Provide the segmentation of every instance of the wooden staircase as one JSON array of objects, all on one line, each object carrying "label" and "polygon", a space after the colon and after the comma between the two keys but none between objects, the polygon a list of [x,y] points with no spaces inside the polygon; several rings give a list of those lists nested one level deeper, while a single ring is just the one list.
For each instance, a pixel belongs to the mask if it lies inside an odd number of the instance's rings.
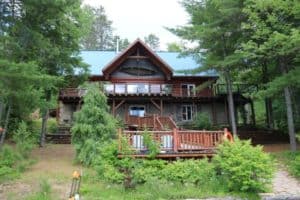
[{"label": "wooden staircase", "polygon": [[57,132],[53,134],[46,134],[46,141],[51,143],[60,144],[70,144],[71,142],[71,135],[70,130],[71,126],[67,125],[60,124],[58,127]]},{"label": "wooden staircase", "polygon": [[163,131],[164,130],[173,130],[174,128],[178,128],[176,124],[172,118],[168,116],[150,115],[145,116],[141,117],[135,116],[131,116],[127,115],[125,119],[125,124],[128,128],[129,129],[144,130],[145,128],[149,130]]}]

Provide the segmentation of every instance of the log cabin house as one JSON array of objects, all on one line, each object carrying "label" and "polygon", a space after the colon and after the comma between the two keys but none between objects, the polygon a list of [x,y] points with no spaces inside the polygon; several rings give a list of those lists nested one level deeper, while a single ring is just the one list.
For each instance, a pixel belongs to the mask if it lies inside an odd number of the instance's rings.
[{"label": "log cabin house", "polygon": [[[113,115],[123,120],[128,130],[123,132],[131,137],[133,133],[129,130],[139,130],[147,126],[148,130],[159,131],[167,137],[168,135],[172,137],[179,134],[178,129],[184,127],[192,122],[197,113],[207,113],[213,125],[221,125],[228,126],[229,122],[226,91],[224,85],[220,85],[214,86],[219,76],[215,72],[211,71],[194,74],[188,73],[184,70],[200,67],[191,57],[178,57],[179,53],[169,52],[155,52],[139,39],[138,39],[121,53],[102,51],[85,51],[81,52],[82,60],[91,66],[91,75],[88,81],[101,83],[105,94],[107,95],[110,108]],[[82,100],[84,90],[73,88],[65,88],[60,91],[59,95],[58,120],[62,130],[64,131],[65,124],[71,124],[73,119],[73,113],[81,108]],[[242,86],[235,86],[234,102],[237,107],[242,107],[244,113],[243,117],[244,123],[254,122],[253,118],[246,114],[248,112],[254,116],[252,101],[242,96],[238,90],[241,90]],[[205,145],[212,147],[220,140],[222,131],[211,134],[210,143]],[[180,149],[181,144],[173,141],[170,147]],[[190,147],[198,148],[200,146],[185,143]],[[201,140],[200,136],[192,139],[199,142]],[[138,143],[137,138],[132,142]],[[200,85],[205,86],[198,90]],[[246,104],[250,105],[247,111],[247,107]],[[164,141],[165,145],[170,142]],[[143,146],[139,144],[139,149]]]}]

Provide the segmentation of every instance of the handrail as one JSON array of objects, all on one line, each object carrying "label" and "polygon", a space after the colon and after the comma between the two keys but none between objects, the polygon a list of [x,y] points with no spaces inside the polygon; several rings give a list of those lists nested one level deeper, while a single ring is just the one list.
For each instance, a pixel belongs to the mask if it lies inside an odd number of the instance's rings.
[{"label": "handrail", "polygon": [[[167,131],[163,130],[159,131],[146,131],[151,136],[152,140],[160,144],[160,148],[161,152],[168,151],[174,152],[195,151],[209,150],[214,149],[217,145],[221,143],[225,140],[233,141],[232,135],[227,129],[214,131],[202,130],[179,130],[175,128],[173,130]],[[142,151],[147,150],[147,148],[144,143],[143,138],[144,131],[133,131],[123,130],[119,129],[119,142],[121,139],[121,137],[125,137],[128,143],[134,150],[138,152]],[[119,150],[122,151],[122,145],[123,144],[119,143]]]}]

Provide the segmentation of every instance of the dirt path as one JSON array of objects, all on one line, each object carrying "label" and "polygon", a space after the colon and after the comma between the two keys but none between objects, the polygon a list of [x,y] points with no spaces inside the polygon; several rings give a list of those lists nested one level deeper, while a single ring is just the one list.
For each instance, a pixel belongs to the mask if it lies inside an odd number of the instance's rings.
[{"label": "dirt path", "polygon": [[286,169],[282,166],[280,165],[277,169],[272,185],[272,193],[262,194],[262,199],[267,200],[300,200],[300,184],[299,180],[295,179],[294,177],[290,176]]},{"label": "dirt path", "polygon": [[42,180],[47,180],[51,187],[54,194],[60,199],[67,199],[70,188],[72,171],[76,170],[80,170],[80,166],[73,165],[74,151],[71,145],[58,145],[50,144],[43,148],[38,148],[33,151],[32,155],[34,159],[37,159],[37,163],[33,165],[30,169],[23,173],[20,179],[0,185],[0,200],[15,200],[23,199],[30,194],[31,194],[39,189],[39,185]]}]

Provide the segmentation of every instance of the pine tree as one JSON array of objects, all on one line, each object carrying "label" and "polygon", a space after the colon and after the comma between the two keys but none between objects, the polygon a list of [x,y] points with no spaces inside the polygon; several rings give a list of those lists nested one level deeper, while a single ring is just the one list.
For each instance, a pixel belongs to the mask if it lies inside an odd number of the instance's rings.
[{"label": "pine tree", "polygon": [[245,0],[184,0],[182,3],[186,10],[190,16],[190,23],[186,26],[181,27],[174,29],[168,29],[183,39],[197,43],[196,47],[190,49],[185,53],[193,54],[205,65],[200,70],[215,69],[219,74],[224,76],[227,87],[228,100],[229,106],[230,121],[233,134],[237,133],[236,123],[232,90],[232,74],[241,64],[239,57],[235,52],[238,49],[240,44],[243,39],[243,32],[241,28],[242,24],[245,20],[245,15],[242,11]]}]

